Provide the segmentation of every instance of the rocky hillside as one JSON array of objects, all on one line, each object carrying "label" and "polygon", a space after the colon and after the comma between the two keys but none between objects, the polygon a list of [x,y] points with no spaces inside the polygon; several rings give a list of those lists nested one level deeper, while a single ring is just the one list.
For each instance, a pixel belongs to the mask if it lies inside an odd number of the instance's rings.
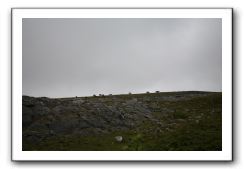
[{"label": "rocky hillside", "polygon": [[117,95],[65,98],[53,99],[44,97],[38,98],[23,96],[23,105],[22,109],[23,121],[23,150],[101,150],[221,150],[221,123],[222,93],[204,92],[178,92],[160,93],[155,93]]}]

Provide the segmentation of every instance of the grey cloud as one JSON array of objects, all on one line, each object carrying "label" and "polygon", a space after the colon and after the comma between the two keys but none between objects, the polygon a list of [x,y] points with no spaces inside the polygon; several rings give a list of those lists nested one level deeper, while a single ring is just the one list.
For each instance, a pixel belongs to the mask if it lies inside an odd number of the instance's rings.
[{"label": "grey cloud", "polygon": [[164,91],[198,90],[211,91],[222,91],[222,85],[221,83],[222,79],[222,35],[221,19],[38,19],[24,18],[23,23],[23,95],[56,97],[81,96],[103,93],[107,94],[111,93],[116,94],[132,92],[138,92],[153,91],[157,90]]}]

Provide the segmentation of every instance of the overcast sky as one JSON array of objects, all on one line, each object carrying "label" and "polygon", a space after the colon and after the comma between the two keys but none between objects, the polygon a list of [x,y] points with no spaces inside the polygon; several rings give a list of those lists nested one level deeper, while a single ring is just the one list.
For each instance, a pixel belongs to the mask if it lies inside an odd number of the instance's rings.
[{"label": "overcast sky", "polygon": [[181,91],[185,90],[218,91],[222,91],[222,34],[222,24],[221,19],[107,19],[37,19],[25,18],[23,24],[23,94],[33,96],[59,97],[82,96],[87,96],[101,93],[106,94],[139,93],[148,91],[153,92],[157,90],[162,91]]}]

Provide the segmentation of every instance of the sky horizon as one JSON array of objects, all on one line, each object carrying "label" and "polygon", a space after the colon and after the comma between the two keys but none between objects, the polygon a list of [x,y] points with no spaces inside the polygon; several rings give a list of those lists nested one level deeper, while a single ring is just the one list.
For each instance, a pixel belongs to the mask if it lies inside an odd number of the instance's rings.
[{"label": "sky horizon", "polygon": [[40,97],[55,98],[62,98],[79,97],[94,97],[95,94],[98,98],[100,95],[100,94],[105,96],[114,95],[121,95],[138,94],[146,94],[148,92],[151,94],[159,92],[161,93],[176,92],[208,92],[212,93],[210,92],[217,93],[222,93],[222,91],[210,91],[194,90],[182,90],[180,91],[148,91],[133,93],[134,92],[120,93],[112,93],[114,94],[110,93],[105,94],[103,93],[95,93],[91,95],[83,95],[61,96],[45,96],[39,95],[41,96],[35,96],[23,94],[22,96],[33,97],[42,98]]},{"label": "sky horizon", "polygon": [[148,19],[138,18],[127,19],[125,18],[114,19],[110,18],[70,19],[34,18],[23,18],[22,41],[23,48],[22,52],[23,62],[22,81],[23,89],[22,94],[37,97],[50,97],[54,98],[61,97],[89,96],[103,94],[113,94],[140,93],[160,91],[209,91],[222,92],[222,23],[221,19],[215,18],[186,19],[182,18],[146,18]]}]

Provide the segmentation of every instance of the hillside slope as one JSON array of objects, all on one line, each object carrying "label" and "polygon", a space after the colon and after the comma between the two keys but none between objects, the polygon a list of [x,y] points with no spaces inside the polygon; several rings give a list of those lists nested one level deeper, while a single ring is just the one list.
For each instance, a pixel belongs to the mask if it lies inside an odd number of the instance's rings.
[{"label": "hillside slope", "polygon": [[[52,99],[43,97],[38,98],[23,96],[23,105],[22,109],[23,121],[23,150],[41,150],[50,151],[59,150],[61,151],[106,150],[110,151],[115,150],[139,150],[192,151],[198,150],[217,151],[222,149],[221,133],[222,105],[222,93],[208,92],[198,92],[191,91],[187,92],[150,93],[142,94],[115,95],[103,96],[81,97]],[[122,141],[117,139],[116,136],[121,136]]]}]

